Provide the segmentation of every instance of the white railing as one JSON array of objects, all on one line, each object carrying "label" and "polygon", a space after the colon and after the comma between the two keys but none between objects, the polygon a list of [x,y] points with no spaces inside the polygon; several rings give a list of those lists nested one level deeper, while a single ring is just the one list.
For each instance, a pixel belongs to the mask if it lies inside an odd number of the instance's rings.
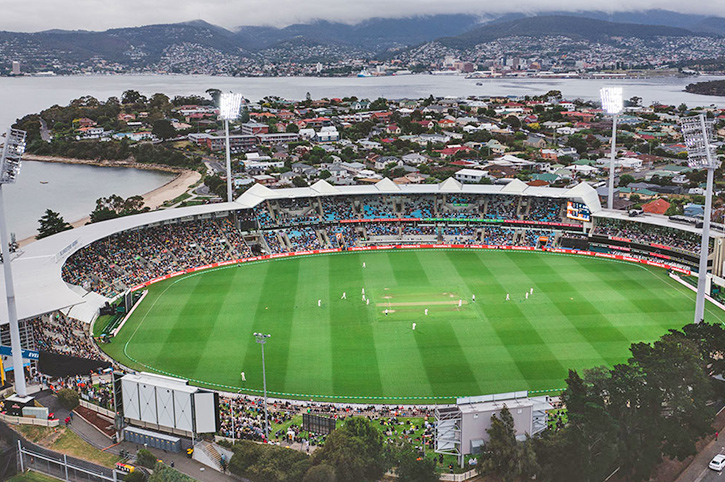
[{"label": "white railing", "polygon": [[13,416],[5,414],[0,414],[0,420],[11,424],[20,425],[30,425],[50,427],[57,427],[60,423],[58,419],[51,420],[37,419],[39,418],[23,417]]},{"label": "white railing", "polygon": [[456,482],[462,482],[473,478],[477,476],[477,471],[474,469],[467,472],[458,474],[443,474],[439,477],[441,481]]},{"label": "white railing", "polygon": [[115,413],[111,410],[109,410],[89,402],[81,399],[79,405],[85,408],[96,412],[111,418],[115,420]]}]

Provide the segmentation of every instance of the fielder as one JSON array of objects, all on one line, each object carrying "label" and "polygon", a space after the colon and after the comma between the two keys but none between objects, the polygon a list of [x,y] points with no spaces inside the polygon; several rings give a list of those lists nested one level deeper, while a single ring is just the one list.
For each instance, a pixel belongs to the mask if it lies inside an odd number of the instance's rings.
[{"label": "fielder", "polygon": [[428,314],[428,309],[424,309],[426,310],[424,312],[426,317]]},{"label": "fielder", "polygon": [[416,327],[416,323],[413,323],[412,326],[412,330],[415,331]]},{"label": "fielder", "polygon": [[506,301],[509,301],[510,299],[510,297],[508,293],[507,293],[506,297]]},{"label": "fielder", "polygon": [[343,292],[341,299],[346,299],[346,292]]},{"label": "fielder", "polygon": [[241,380],[244,382],[246,382],[246,378],[245,373],[243,370],[241,373]]},{"label": "fielder", "polygon": [[321,299],[318,299],[318,307],[321,307]]}]

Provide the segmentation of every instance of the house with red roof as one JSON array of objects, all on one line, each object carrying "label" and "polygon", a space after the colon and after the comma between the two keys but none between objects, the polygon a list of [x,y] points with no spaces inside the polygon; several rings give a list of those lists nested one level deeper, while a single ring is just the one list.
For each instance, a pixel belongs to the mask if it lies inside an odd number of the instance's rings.
[{"label": "house with red roof", "polygon": [[459,152],[474,152],[473,150],[467,147],[461,146],[456,146],[452,147],[447,147],[442,149],[434,151],[440,153],[441,158],[445,159],[453,156]]},{"label": "house with red roof", "polygon": [[657,199],[642,205],[642,210],[646,213],[653,214],[664,215],[670,206],[669,202],[663,199]]}]

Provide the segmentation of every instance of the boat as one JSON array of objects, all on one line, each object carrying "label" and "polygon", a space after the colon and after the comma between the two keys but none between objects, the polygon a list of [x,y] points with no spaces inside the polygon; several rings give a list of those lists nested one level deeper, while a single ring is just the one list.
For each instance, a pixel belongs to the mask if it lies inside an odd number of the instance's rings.
[{"label": "boat", "polygon": [[40,181],[41,184],[48,184],[48,181]]},{"label": "boat", "polygon": [[357,77],[372,77],[372,75],[368,70],[364,68],[358,73]]}]

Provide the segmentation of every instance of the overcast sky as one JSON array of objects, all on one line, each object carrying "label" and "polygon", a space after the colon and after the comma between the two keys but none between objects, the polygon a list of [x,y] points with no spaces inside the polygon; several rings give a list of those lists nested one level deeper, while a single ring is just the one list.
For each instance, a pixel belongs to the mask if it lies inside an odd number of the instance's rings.
[{"label": "overcast sky", "polygon": [[199,19],[231,29],[243,25],[272,25],[277,27],[319,19],[352,23],[371,17],[394,17],[449,13],[471,13],[483,15],[487,13],[526,12],[579,9],[613,11],[641,10],[656,8],[692,13],[725,16],[725,0],[691,0],[687,2],[680,0],[516,0],[512,3],[489,0],[230,0],[21,0],[5,7],[0,16],[0,30],[13,31],[38,31],[56,28],[65,29],[104,30],[109,28],[180,22]]}]

